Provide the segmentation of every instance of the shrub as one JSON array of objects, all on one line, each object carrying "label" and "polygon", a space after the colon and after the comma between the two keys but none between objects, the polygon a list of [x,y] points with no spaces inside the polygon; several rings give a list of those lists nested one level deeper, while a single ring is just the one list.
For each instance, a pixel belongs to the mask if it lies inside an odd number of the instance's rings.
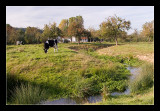
[{"label": "shrub", "polygon": [[140,73],[139,71],[139,76],[138,74],[132,82],[131,80],[130,86],[129,84],[132,93],[137,93],[147,89],[153,86],[154,80],[154,69],[153,64],[147,64],[149,63],[145,64],[141,67]]},{"label": "shrub", "polygon": [[18,86],[16,87],[15,88],[15,89],[12,93],[13,97],[12,98],[12,103],[15,104],[34,104],[38,103],[43,100],[45,100],[46,96],[46,91],[42,90],[41,89],[39,86],[34,86],[30,84],[21,84],[19,88]]},{"label": "shrub", "polygon": [[94,49],[93,48],[89,48],[88,51],[90,52],[94,52]]},{"label": "shrub", "polygon": [[102,95],[104,102],[106,99],[110,99],[110,93],[107,86],[104,84],[103,85],[102,92],[101,96]]},{"label": "shrub", "polygon": [[93,91],[92,92],[93,86],[93,82],[92,81],[87,79],[83,79],[83,80],[78,82],[78,83],[75,84],[75,89],[74,87],[73,96],[76,97],[82,97],[82,98],[87,96],[92,95]]}]

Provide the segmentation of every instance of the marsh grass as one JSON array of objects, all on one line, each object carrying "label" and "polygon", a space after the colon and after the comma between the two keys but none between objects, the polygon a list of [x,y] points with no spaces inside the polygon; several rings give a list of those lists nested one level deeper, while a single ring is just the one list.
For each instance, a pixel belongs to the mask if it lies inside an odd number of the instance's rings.
[{"label": "marsh grass", "polygon": [[86,103],[86,105],[154,105],[154,90],[153,92],[154,87],[152,87],[150,88],[143,93],[139,94],[124,95],[116,96],[110,96],[110,99],[107,99],[100,102],[92,103]]},{"label": "marsh grass", "polygon": [[131,81],[130,86],[131,92],[133,93],[137,93],[142,92],[142,91],[147,89],[153,86],[154,82],[154,68],[153,64],[149,63],[145,63],[147,64],[142,65],[141,69],[138,75],[137,75],[133,81]]},{"label": "marsh grass", "polygon": [[103,83],[102,93],[101,94],[103,98],[103,101],[107,101],[105,100],[110,99],[110,93],[107,86],[104,84]]},{"label": "marsh grass", "polygon": [[43,100],[45,100],[47,96],[46,93],[46,91],[41,89],[39,86],[35,86],[28,83],[29,84],[21,84],[18,88],[18,86],[15,87],[13,93],[12,91],[12,95],[13,95],[11,100],[12,102],[12,104],[36,104],[42,101]]}]

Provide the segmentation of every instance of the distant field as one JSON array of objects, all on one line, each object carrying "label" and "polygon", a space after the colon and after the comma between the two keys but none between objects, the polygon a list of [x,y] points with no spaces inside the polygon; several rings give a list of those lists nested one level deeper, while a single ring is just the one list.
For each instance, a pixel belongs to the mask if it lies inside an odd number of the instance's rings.
[{"label": "distant field", "polygon": [[[6,55],[7,53],[6,61],[7,73],[7,77],[10,77],[7,83],[8,87],[7,92],[8,95],[12,96],[9,90],[14,90],[14,88],[19,86],[20,81],[24,81],[33,84],[39,85],[42,89],[47,91],[47,99],[51,99],[51,100],[63,97],[82,97],[99,94],[102,92],[103,85],[105,84],[110,86],[109,88],[110,92],[116,91],[120,92],[124,91],[126,86],[128,86],[128,77],[130,73],[126,68],[125,63],[132,65],[139,65],[144,62],[134,58],[138,55],[154,54],[153,48],[153,44],[147,43],[131,44],[127,44],[116,46],[113,44],[86,43],[78,45],[73,43],[74,44],[61,43],[63,44],[59,44],[59,51],[54,53],[54,49],[50,48],[47,54],[44,53],[43,48],[43,44],[21,45],[7,45]],[[9,98],[8,98],[8,103],[16,103]],[[12,78],[13,74],[16,79]],[[11,83],[13,82],[18,84]]]}]

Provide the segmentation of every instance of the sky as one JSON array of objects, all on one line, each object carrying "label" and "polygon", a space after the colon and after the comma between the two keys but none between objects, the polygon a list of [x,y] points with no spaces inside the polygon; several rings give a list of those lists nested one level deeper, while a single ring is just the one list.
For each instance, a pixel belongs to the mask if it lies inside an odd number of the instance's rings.
[{"label": "sky", "polygon": [[57,26],[58,26],[62,19],[68,19],[71,17],[75,17],[80,15],[83,17],[84,21],[84,26],[87,30],[90,26],[96,29],[99,29],[99,25],[104,21],[110,16],[112,16],[116,15],[121,18],[131,22],[131,29],[126,33],[130,34],[136,29],[139,31],[143,30],[142,29],[142,25],[147,22],[154,20],[154,6],[6,6],[6,24],[9,24],[14,27],[25,28],[29,26],[32,27],[36,27],[42,29],[43,29],[45,24],[56,22]]}]

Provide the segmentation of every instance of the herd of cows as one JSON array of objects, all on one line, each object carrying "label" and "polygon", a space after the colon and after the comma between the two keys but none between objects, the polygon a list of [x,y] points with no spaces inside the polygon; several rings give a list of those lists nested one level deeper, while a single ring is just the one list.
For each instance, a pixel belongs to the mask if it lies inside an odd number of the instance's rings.
[{"label": "herd of cows", "polygon": [[[44,52],[47,53],[49,48],[52,47],[54,48],[54,53],[56,49],[58,53],[58,40],[56,39],[52,39],[54,40],[48,40],[44,42]],[[24,45],[24,42],[22,41],[18,41],[17,40],[16,45]]]}]

